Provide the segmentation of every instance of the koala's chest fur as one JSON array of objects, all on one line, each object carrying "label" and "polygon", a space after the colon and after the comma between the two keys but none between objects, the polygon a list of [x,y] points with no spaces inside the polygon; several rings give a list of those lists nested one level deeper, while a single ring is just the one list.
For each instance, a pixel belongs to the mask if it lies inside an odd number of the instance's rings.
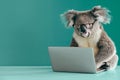
[{"label": "koala's chest fur", "polygon": [[98,50],[97,44],[101,36],[100,33],[102,32],[98,32],[97,34],[90,38],[84,38],[80,36],[79,36],[74,32],[73,36],[79,47],[90,47],[94,49],[94,56],[98,53],[99,49]]}]

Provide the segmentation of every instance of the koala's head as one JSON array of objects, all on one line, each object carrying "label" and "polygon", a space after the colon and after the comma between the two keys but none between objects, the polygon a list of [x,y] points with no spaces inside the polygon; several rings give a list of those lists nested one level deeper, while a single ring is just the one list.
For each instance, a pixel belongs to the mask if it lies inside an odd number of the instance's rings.
[{"label": "koala's head", "polygon": [[95,31],[99,28],[100,28],[101,23],[106,24],[110,22],[110,15],[108,14],[109,12],[110,11],[104,8],[101,8],[101,6],[95,6],[93,9],[85,11],[82,11],[70,10],[63,14],[62,15],[63,19],[64,17],[66,21],[68,27],[74,27],[75,32],[80,36],[85,37],[83,38],[90,37],[94,32],[95,34]]}]

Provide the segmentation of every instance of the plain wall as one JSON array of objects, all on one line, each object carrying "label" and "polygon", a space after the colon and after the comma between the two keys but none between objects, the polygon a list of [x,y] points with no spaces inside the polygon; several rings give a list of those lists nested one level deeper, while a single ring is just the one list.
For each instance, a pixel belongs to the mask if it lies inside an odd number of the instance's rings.
[{"label": "plain wall", "polygon": [[90,9],[94,6],[99,5],[106,7],[111,11],[112,19],[111,24],[107,25],[103,25],[108,34],[112,39],[115,43],[117,48],[117,53],[120,57],[120,36],[119,38],[120,32],[120,15],[119,17],[120,12],[118,8],[119,6],[120,8],[119,3],[120,1],[110,0],[0,0],[0,65],[3,66],[7,66],[5,65],[12,66],[16,66],[20,65],[29,66],[50,65],[50,62],[48,54],[48,46],[69,46],[72,36],[73,29],[66,29],[64,25],[62,23],[60,19],[60,14],[70,9],[81,10],[85,10]]}]

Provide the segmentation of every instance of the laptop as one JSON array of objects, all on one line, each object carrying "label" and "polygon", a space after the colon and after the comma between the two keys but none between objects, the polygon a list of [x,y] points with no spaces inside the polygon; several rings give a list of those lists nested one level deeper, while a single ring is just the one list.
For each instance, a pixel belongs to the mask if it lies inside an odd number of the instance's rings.
[{"label": "laptop", "polygon": [[88,48],[72,47],[48,47],[49,54],[51,61],[53,71],[62,72],[60,71],[67,72],[75,72],[90,73],[97,73],[102,71],[96,70],[96,65],[94,57],[93,48]]}]

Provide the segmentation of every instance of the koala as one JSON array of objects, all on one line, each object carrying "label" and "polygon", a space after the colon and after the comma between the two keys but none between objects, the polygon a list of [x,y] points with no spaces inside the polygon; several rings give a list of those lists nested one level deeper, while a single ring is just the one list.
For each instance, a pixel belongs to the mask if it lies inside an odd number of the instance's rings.
[{"label": "koala", "polygon": [[96,6],[94,7],[90,10],[82,11],[73,10],[69,10],[61,15],[64,20],[66,21],[65,24],[68,27],[73,27],[74,30],[73,35],[70,46],[73,47],[89,47],[93,48],[94,52],[94,54],[96,65],[96,69],[99,70],[103,70],[103,71],[115,69],[117,65],[118,61],[118,55],[116,53],[116,48],[114,43],[111,39],[107,34],[104,29],[102,24],[109,24],[111,19],[111,16],[109,14],[109,10],[105,8],[103,8],[100,6]]}]

